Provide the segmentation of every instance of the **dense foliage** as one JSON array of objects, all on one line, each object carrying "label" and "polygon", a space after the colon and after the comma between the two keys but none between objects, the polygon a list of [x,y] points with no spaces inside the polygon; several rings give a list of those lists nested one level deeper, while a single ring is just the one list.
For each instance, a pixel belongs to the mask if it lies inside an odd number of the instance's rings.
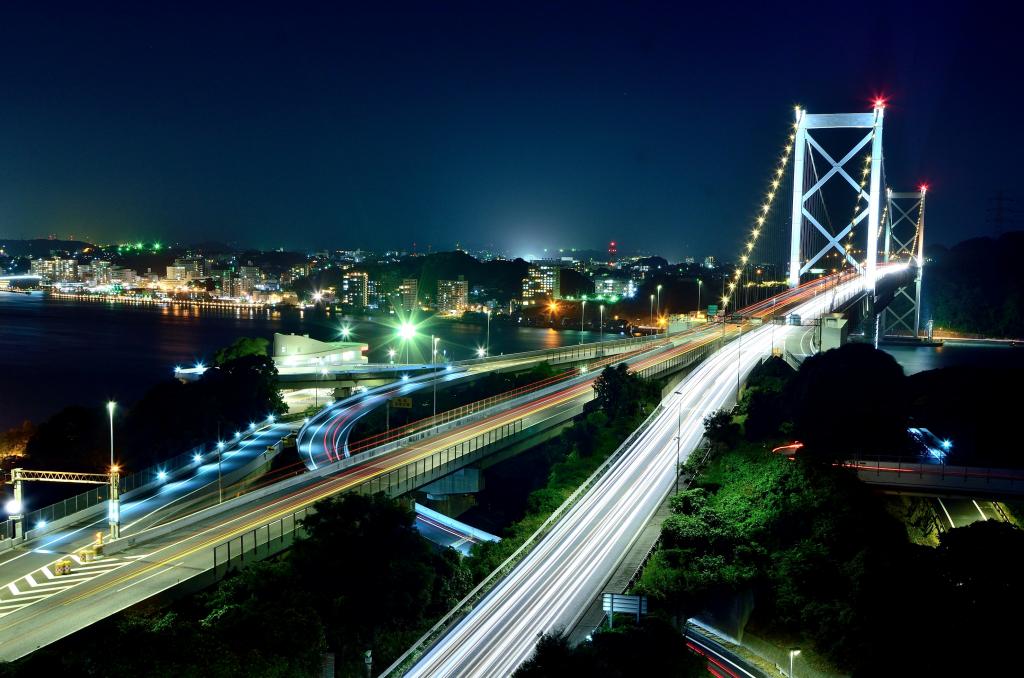
[{"label": "dense foliage", "polygon": [[[1024,602],[1024,586],[1011,564],[1024,555],[1024,532],[1010,525],[984,522],[943,533],[938,548],[914,545],[907,537],[912,530],[887,512],[885,502],[851,472],[828,462],[876,440],[900,441],[910,409],[911,387],[899,369],[869,347],[844,347],[807,362],[796,375],[771,360],[756,371],[739,406],[732,412],[717,412],[704,422],[715,454],[690,487],[671,499],[672,514],[663,525],[660,546],[648,563],[636,588],[653,599],[654,607],[677,624],[693,615],[726,611],[739,601],[754,601],[749,620],[731,619],[760,635],[813,650],[836,667],[860,675],[878,675],[879,670],[916,675],[969,675],[977,666],[997,666],[1008,660],[1014,634],[1011,626],[959,625],[956,651],[936,652],[933,644],[936,619],[989,619]],[[876,396],[896,409],[896,418],[847,401],[862,390],[838,377],[859,380],[890,391]],[[854,412],[855,426],[822,408],[826,384],[842,384],[840,412]],[[770,451],[793,427],[809,444],[792,459]]]},{"label": "dense foliage", "polygon": [[1019,263],[1024,253],[1024,232],[1018,231],[1005,234],[998,238],[975,238],[960,243],[949,249],[941,248],[930,249],[924,289],[926,314],[929,310],[936,327],[967,333],[973,333],[998,337],[1024,337],[1024,279],[1020,276]]},{"label": "dense foliage", "polygon": [[[219,367],[209,370],[195,383],[182,383],[174,379],[159,383],[131,406],[115,410],[115,451],[117,459],[129,470],[136,470],[184,452],[197,444],[206,443],[248,426],[249,422],[287,411],[277,387],[277,371],[271,358],[263,352],[253,350],[260,342],[243,338],[218,353]],[[109,462],[109,430],[108,413],[102,403],[92,407],[76,406],[65,408],[39,426],[28,442],[25,452],[33,468],[90,471],[106,468]]]},{"label": "dense foliage", "polygon": [[630,624],[595,632],[592,641],[571,647],[566,637],[559,633],[546,634],[539,639],[534,655],[513,674],[517,678],[538,678],[580,676],[599,676],[603,678],[631,678],[635,676],[655,676],[667,678],[688,678],[708,675],[703,661],[687,650],[684,638],[671,626],[656,618],[647,618],[638,626]]},{"label": "dense foliage", "polygon": [[435,550],[413,529],[414,512],[383,496],[348,495],[317,504],[318,512],[306,521],[309,535],[285,558],[257,563],[224,580],[210,592],[188,598],[164,610],[136,608],[97,624],[13,664],[0,667],[0,675],[21,676],[55,675],[116,676],[277,676],[316,675],[323,651],[335,652],[338,675],[363,675],[363,651],[372,650],[376,668],[384,669],[437,618],[469,590],[469,575],[455,552]]}]

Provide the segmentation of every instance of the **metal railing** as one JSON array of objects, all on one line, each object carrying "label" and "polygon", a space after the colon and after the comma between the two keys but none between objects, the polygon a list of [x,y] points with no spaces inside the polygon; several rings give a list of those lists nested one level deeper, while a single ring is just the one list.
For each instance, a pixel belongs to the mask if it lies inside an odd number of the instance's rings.
[{"label": "metal railing", "polygon": [[921,479],[930,478],[942,481],[978,481],[1008,483],[1010,488],[1024,487],[1024,469],[1019,469],[950,465],[943,463],[929,463],[918,456],[907,457],[898,455],[889,456],[881,455],[855,457],[842,465],[855,470],[858,474],[891,475],[915,477]]},{"label": "metal railing", "polygon": [[301,521],[316,510],[312,506],[303,508],[265,524],[239,534],[213,548],[213,574],[217,580],[229,573],[233,568],[237,569],[275,554],[289,547],[299,538],[306,535]]},{"label": "metal railing", "polygon": [[[568,369],[553,376],[460,406],[409,423],[356,441],[348,445],[349,453],[365,450],[417,432],[444,425],[520,397],[527,394],[553,386],[563,381],[579,376],[580,372],[574,369]],[[600,358],[589,365],[589,369],[596,370],[623,358],[635,354],[638,350],[620,353],[609,356],[594,356]]]},{"label": "metal railing", "polygon": [[[32,529],[36,526],[48,524],[102,503],[109,499],[109,486],[99,485],[88,491],[26,513],[23,518],[25,529]],[[159,473],[163,472],[169,476],[181,469],[196,464],[193,456],[197,454],[204,455],[205,446],[198,446],[164,462],[121,477],[119,487],[122,495],[157,480]],[[13,521],[7,521],[10,526],[8,536],[13,536]]]},{"label": "metal railing", "polygon": [[495,585],[518,565],[561,519],[606,473],[622,456],[639,436],[644,432],[664,409],[660,404],[620,445],[542,524],[524,543],[482,581],[391,665],[380,676],[387,676],[409,667],[417,659],[425,653],[453,627],[469,614],[482,599],[492,590]]},{"label": "metal railing", "polygon": [[602,342],[594,342],[550,349],[542,349],[512,354],[454,361],[450,364],[458,366],[471,366],[518,359],[526,359],[534,357],[545,357],[551,360],[568,360],[583,359],[596,356],[599,351],[604,351],[638,346],[662,341],[672,336],[669,332],[638,337],[632,337]]}]

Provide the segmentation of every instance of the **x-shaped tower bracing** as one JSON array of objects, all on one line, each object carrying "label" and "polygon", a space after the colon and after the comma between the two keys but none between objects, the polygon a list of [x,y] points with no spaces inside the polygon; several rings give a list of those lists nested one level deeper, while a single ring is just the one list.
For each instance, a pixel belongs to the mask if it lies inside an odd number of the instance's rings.
[{"label": "x-shaped tower bracing", "polygon": [[[894,300],[884,309],[882,321],[883,333],[888,334],[903,330],[916,338],[920,333],[920,317],[923,270],[925,261],[923,256],[924,242],[925,205],[927,188],[923,186],[916,192],[901,192],[887,191],[887,203],[883,260],[887,262],[905,262],[913,264],[916,269],[915,291],[912,297],[906,286],[899,289]],[[913,314],[913,327],[908,321]]]},{"label": "x-shaped tower bracing", "polygon": [[[838,251],[843,258],[865,275],[865,289],[874,289],[876,279],[881,196],[882,139],[884,106],[879,104],[869,113],[829,114],[810,114],[800,108],[796,109],[796,130],[794,144],[792,221],[789,281],[791,288],[799,285],[801,275],[807,272],[830,251]],[[807,208],[808,201],[821,192],[826,183],[835,178],[846,181],[852,188],[856,196],[858,208],[853,218],[837,234],[832,234]],[[838,161],[812,136],[811,131],[826,129],[867,129],[866,134]],[[866,218],[868,222],[864,265],[858,262],[840,241]],[[867,190],[846,171],[845,165],[871,143],[869,180]],[[807,189],[804,182],[805,163],[816,151],[831,167]],[[800,251],[805,223],[825,237],[826,244],[813,254]],[[860,209],[861,200],[867,203],[866,209]]]}]

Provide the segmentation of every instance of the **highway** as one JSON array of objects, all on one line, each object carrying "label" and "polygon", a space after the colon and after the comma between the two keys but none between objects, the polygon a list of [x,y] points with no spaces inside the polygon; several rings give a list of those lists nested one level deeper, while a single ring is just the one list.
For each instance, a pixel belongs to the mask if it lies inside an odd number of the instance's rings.
[{"label": "highway", "polygon": [[[703,417],[734,399],[739,382],[771,349],[773,340],[799,329],[791,326],[760,326],[731,341],[692,371],[680,385],[679,390],[663,400],[664,411],[636,438],[628,450],[518,565],[483,600],[419,659],[408,676],[494,676],[511,674],[532,652],[539,635],[553,630],[571,628],[601,590],[610,573],[657,508],[673,482],[677,450],[676,439],[678,429],[683,459],[695,448],[703,433]],[[790,309],[808,318],[828,309],[832,295],[815,296],[816,288],[804,288],[788,297]],[[853,293],[863,285],[858,279],[840,285],[840,296]]]},{"label": "highway", "polygon": [[[369,479],[521,418],[528,425],[575,408],[592,397],[592,382],[599,372],[592,371],[503,404],[494,414],[483,413],[471,423],[398,448],[395,452],[352,467],[330,478],[308,473],[297,484],[256,499],[243,495],[189,518],[179,519],[180,528],[173,522],[168,533],[92,563],[74,563],[72,576],[56,577],[54,565],[73,549],[90,543],[92,533],[105,526],[101,519],[75,530],[81,538],[60,540],[58,536],[42,544],[33,544],[0,567],[0,587],[6,590],[4,612],[0,620],[0,659],[13,660],[76,630],[174,586],[181,581],[213,568],[213,547],[237,535],[285,517],[320,500],[355,487]],[[659,355],[632,358],[640,369],[716,338],[719,330],[710,328],[655,352]],[[188,491],[188,483],[180,483],[182,493]],[[208,473],[201,466],[195,474]]]},{"label": "highway", "polygon": [[[6,589],[3,600],[9,601],[0,620],[0,659],[15,659],[76,630],[156,594],[212,567],[213,547],[233,537],[284,518],[319,501],[444,449],[522,418],[525,426],[576,409],[593,397],[592,383],[602,362],[625,362],[638,371],[719,340],[727,330],[721,323],[677,335],[655,350],[630,356],[618,355],[590,363],[593,369],[509,401],[469,418],[467,423],[405,445],[328,478],[311,472],[284,488],[276,488],[257,498],[245,495],[173,524],[158,536],[93,563],[76,563],[72,577],[55,577],[54,563],[74,548],[89,541],[95,524],[80,528],[76,539],[29,545],[31,549],[0,565],[0,589]],[[610,504],[599,506],[594,516],[618,525],[617,540],[610,540],[605,549],[610,553],[632,523],[621,512],[649,504],[651,484],[672,471],[663,454],[643,469],[642,477],[621,481],[606,498]],[[735,385],[735,348],[719,352],[704,364],[714,366],[716,376],[707,383],[715,387],[695,403],[689,416],[698,424],[704,413],[726,398]],[[767,326],[751,332],[753,344],[743,338],[744,371],[771,348]],[[666,433],[663,416],[642,438],[657,448]],[[798,300],[814,294],[809,287],[786,295]],[[182,484],[182,493],[211,486],[208,481],[191,489]],[[197,477],[208,473],[208,461],[195,471]],[[621,469],[609,477],[628,478]],[[579,583],[570,583],[566,591],[578,590]],[[693,374],[709,374],[703,366]],[[564,563],[561,552],[553,563]],[[629,501],[619,502],[625,492]]]},{"label": "highway", "polygon": [[[106,535],[108,528],[106,512],[60,530],[25,542],[16,549],[0,554],[0,619],[33,603],[45,593],[53,594],[63,589],[56,584],[42,587],[33,586],[25,578],[53,563],[57,558],[94,543],[97,531]],[[129,536],[140,532],[173,514],[205,500],[216,502],[218,491],[218,458],[215,449],[197,460],[195,464],[169,476],[167,480],[130,499],[122,500],[120,510],[122,536]],[[265,424],[246,434],[237,436],[226,445],[221,456],[220,471],[223,476],[243,467],[264,453],[267,447],[300,427],[298,423]]]}]

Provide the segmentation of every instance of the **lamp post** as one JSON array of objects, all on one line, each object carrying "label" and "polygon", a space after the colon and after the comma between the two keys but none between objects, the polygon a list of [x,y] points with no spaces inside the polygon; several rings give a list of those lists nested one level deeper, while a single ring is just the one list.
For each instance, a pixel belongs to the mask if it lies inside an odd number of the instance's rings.
[{"label": "lamp post", "polygon": [[111,540],[119,538],[119,477],[118,468],[114,462],[113,421],[114,411],[117,404],[113,401],[108,401],[107,406],[109,421],[110,443],[110,464],[109,468],[110,490],[110,497],[108,509],[108,517],[110,536]]},{"label": "lamp post", "polygon": [[660,295],[662,288],[662,284],[658,284],[656,288],[657,292],[657,314],[660,318]]},{"label": "lamp post", "polygon": [[586,299],[584,296],[582,300],[581,313],[581,331],[580,342],[582,345],[583,341],[584,324],[585,314]]},{"label": "lamp post", "polygon": [[431,335],[432,355],[432,361],[435,365],[435,374],[432,380],[433,390],[433,414],[434,424],[436,427],[436,418],[437,392],[436,385],[437,387],[436,369],[437,347],[441,338],[432,336]]},{"label": "lamp post", "polygon": [[222,454],[224,447],[224,442],[219,440],[217,444],[218,456],[218,504],[223,502],[222,473]]},{"label": "lamp post", "polygon": [[698,279],[697,282],[698,291],[697,296],[697,305],[696,309],[698,316],[700,311],[701,305],[701,294],[702,280]]},{"label": "lamp post", "polygon": [[599,308],[600,312],[600,327],[599,342],[603,342],[603,312],[605,307],[602,303]]},{"label": "lamp post", "polygon": [[[679,490],[679,475],[680,457],[681,435],[681,425],[682,401],[680,398],[679,406],[678,404],[676,447],[675,485],[675,493],[678,494]],[[674,394],[681,397],[683,392],[680,390],[674,392]]]},{"label": "lamp post", "polygon": [[650,322],[652,327],[654,327],[654,305],[655,295],[652,293],[650,296]]},{"label": "lamp post", "polygon": [[740,361],[742,346],[742,337],[743,327],[742,322],[738,325],[739,332],[737,354],[737,379],[736,402],[737,406],[739,404],[740,392],[740,381],[741,365]]},{"label": "lamp post", "polygon": [[485,347],[485,355],[489,355],[490,328],[491,313],[491,309],[489,307],[487,310],[486,338]]},{"label": "lamp post", "polygon": [[789,678],[793,678],[794,672],[794,657],[800,654],[800,648],[793,648],[789,650],[789,660],[790,664],[789,671]]}]

